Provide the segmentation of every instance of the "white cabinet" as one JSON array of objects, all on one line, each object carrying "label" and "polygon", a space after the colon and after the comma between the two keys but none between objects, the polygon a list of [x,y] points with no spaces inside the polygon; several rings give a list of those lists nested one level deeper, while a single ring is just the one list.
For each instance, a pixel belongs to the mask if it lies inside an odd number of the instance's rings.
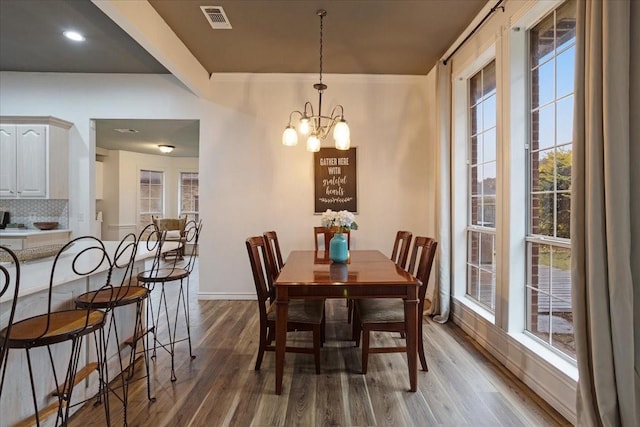
[{"label": "white cabinet", "polygon": [[0,117],[0,198],[31,198],[68,199],[69,186],[68,179],[68,155],[69,151],[68,130],[72,125],[68,122],[50,117]]}]

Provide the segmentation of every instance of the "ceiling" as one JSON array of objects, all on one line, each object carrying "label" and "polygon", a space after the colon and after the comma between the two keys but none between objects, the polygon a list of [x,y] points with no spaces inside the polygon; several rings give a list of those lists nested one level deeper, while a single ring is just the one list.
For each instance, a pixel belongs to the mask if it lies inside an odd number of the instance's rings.
[{"label": "ceiling", "polygon": [[[0,0],[0,71],[88,73],[170,73],[170,68],[179,79],[173,63],[164,56],[162,41],[173,38],[185,54],[214,80],[216,73],[317,73],[319,69],[319,19],[315,11],[326,8],[323,39],[323,69],[324,73],[426,75],[454,43],[489,0],[150,0],[146,1],[98,0]],[[148,138],[141,132],[106,141],[99,134],[98,145],[122,145],[123,138],[136,136],[139,146],[155,143],[159,135],[151,128],[162,121],[140,121],[121,126],[150,130]],[[222,6],[233,29],[213,30],[199,6]],[[69,28],[85,34],[86,41],[81,43],[70,42],[60,34]],[[151,21],[168,33],[144,38],[146,24]],[[130,21],[117,19],[123,8],[133,12]]]}]

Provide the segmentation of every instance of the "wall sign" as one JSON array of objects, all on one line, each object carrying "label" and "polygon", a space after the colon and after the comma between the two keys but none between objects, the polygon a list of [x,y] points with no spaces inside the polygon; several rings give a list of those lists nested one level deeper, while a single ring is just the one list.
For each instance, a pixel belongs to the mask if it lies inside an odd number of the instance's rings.
[{"label": "wall sign", "polygon": [[314,199],[315,213],[321,213],[329,209],[336,211],[345,210],[355,213],[357,212],[357,178],[356,147],[348,150],[339,150],[335,148],[321,148],[319,152],[314,153],[314,177],[315,195]]}]

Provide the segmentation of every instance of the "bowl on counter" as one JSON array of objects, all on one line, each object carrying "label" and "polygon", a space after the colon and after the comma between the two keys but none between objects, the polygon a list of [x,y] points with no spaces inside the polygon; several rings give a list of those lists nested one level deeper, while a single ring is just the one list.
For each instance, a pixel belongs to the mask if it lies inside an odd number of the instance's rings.
[{"label": "bowl on counter", "polygon": [[52,230],[56,228],[60,224],[57,222],[34,222],[33,225],[37,228],[41,230]]}]

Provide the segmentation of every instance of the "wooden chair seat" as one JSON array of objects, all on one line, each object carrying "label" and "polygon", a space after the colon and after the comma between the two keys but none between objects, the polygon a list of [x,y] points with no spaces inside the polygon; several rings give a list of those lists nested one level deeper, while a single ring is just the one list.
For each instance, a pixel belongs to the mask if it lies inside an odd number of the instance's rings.
[{"label": "wooden chair seat", "polygon": [[188,277],[190,273],[189,271],[181,268],[160,268],[155,270],[143,271],[137,275],[137,280],[146,283],[160,283],[174,281],[183,279]]},{"label": "wooden chair seat", "polygon": [[14,323],[8,337],[5,336],[6,329],[0,332],[0,340],[6,340],[10,348],[29,348],[49,345],[69,340],[71,336],[88,334],[102,327],[105,320],[105,313],[99,310],[66,310],[33,317]]},{"label": "wooden chair seat", "polygon": [[118,286],[112,290],[106,289],[88,292],[75,299],[76,307],[85,308],[89,306],[98,309],[107,309],[113,307],[125,306],[130,304],[134,304],[148,296],[149,292],[147,288],[139,286]]},{"label": "wooden chair seat", "polygon": [[[288,322],[293,323],[303,323],[320,325],[322,322],[324,307],[324,300],[290,300],[288,307]],[[270,311],[267,315],[268,322],[275,322],[276,318],[276,314],[275,311]]]}]

